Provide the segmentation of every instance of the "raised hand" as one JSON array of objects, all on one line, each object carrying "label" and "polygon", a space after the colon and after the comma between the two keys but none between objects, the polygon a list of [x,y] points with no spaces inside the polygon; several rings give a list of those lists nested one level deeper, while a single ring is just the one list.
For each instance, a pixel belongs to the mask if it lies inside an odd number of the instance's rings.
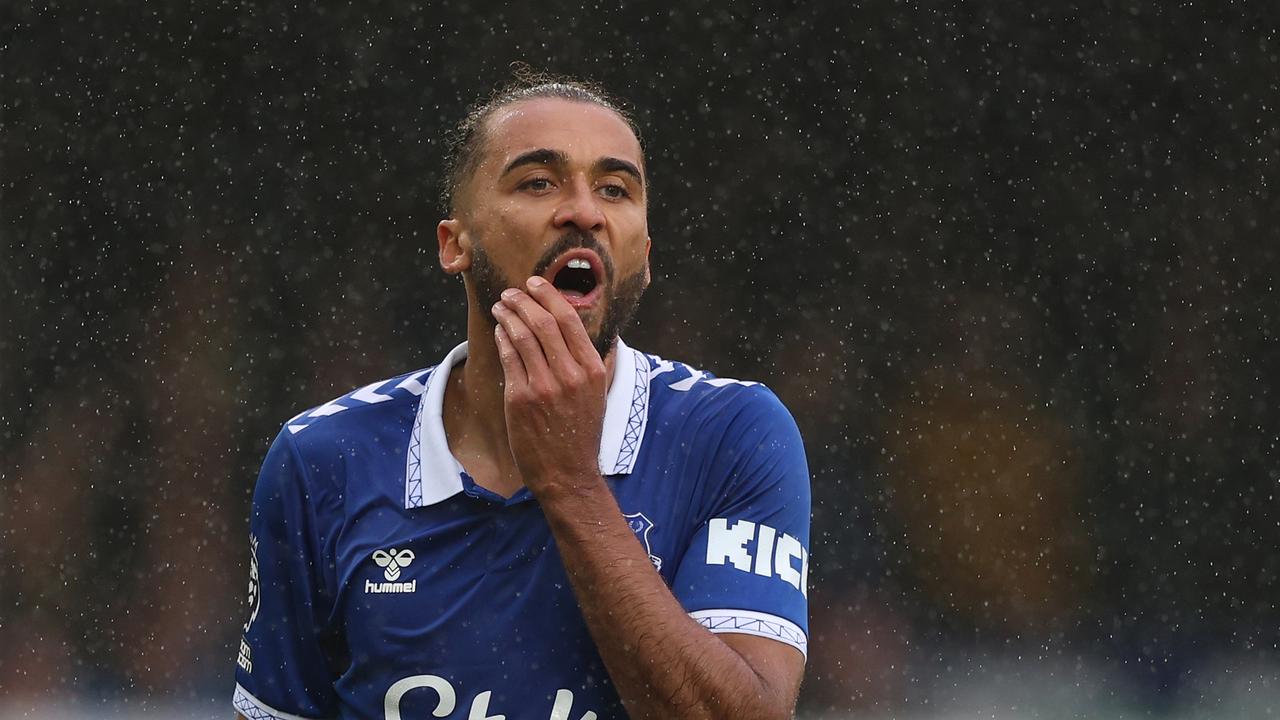
[{"label": "raised hand", "polygon": [[513,287],[503,292],[501,301],[493,306],[497,351],[505,375],[504,398],[510,448],[526,486],[536,495],[559,491],[571,492],[587,483],[599,483],[598,456],[607,387],[606,364],[596,351],[579,316],[554,287],[543,278],[535,276],[526,281],[527,292]]}]

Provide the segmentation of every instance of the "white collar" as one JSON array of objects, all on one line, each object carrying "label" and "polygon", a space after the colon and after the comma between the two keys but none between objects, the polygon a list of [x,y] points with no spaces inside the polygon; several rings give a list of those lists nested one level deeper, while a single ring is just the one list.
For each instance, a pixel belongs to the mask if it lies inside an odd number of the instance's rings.
[{"label": "white collar", "polygon": [[[467,343],[463,342],[452,350],[428,375],[418,406],[409,442],[406,459],[405,508],[425,507],[442,501],[462,491],[462,466],[452,455],[445,435],[442,415],[444,395],[451,369],[467,357]],[[647,422],[649,393],[649,366],[644,354],[629,347],[619,338],[616,343],[613,378],[607,396],[599,456],[599,468],[602,475],[623,475],[631,473],[643,439]]]}]

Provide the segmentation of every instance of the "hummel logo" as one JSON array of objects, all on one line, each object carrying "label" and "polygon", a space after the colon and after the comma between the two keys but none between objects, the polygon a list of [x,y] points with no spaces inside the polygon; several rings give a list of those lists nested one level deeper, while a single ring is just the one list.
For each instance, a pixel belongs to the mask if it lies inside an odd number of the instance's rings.
[{"label": "hummel logo", "polygon": [[407,549],[397,551],[394,547],[389,551],[378,550],[373,553],[372,557],[378,566],[385,568],[384,574],[387,580],[394,582],[399,577],[401,568],[409,565],[416,557],[412,551]]},{"label": "hummel logo", "polygon": [[407,567],[417,556],[409,549],[398,550],[393,547],[390,551],[378,550],[372,554],[372,558],[378,566],[384,568],[384,576],[388,582],[376,583],[369,580],[365,581],[365,593],[410,593],[416,591],[416,579],[408,582],[396,582],[401,573],[401,569]]}]

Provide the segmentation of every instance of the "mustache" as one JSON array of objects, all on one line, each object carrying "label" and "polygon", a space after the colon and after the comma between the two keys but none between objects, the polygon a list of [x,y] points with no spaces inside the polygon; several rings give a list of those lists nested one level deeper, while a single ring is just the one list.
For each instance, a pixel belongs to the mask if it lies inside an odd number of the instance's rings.
[{"label": "mustache", "polygon": [[602,244],[590,233],[580,228],[575,227],[566,231],[552,247],[548,249],[536,264],[531,275],[541,276],[559,256],[570,250],[581,248],[593,250],[600,258],[604,266],[606,284],[612,285],[614,278],[614,265],[611,257]]}]

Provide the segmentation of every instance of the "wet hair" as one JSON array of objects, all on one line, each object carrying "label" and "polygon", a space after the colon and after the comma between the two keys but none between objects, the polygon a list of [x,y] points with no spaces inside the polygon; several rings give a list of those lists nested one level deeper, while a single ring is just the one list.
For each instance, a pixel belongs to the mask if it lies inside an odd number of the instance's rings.
[{"label": "wet hair", "polygon": [[454,214],[458,192],[478,167],[487,139],[486,123],[493,114],[502,108],[517,102],[543,98],[555,98],[598,105],[614,112],[626,123],[639,143],[641,134],[634,118],[624,105],[593,82],[540,72],[523,63],[514,63],[512,78],[507,84],[496,89],[486,98],[471,106],[463,119],[446,136],[443,180],[440,199],[446,212]]}]

